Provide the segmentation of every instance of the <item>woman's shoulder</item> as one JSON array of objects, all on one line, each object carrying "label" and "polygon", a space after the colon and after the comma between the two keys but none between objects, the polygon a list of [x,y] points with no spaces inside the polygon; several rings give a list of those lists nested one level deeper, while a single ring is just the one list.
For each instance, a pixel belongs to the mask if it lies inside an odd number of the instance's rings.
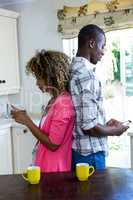
[{"label": "woman's shoulder", "polygon": [[73,107],[73,105],[71,96],[69,92],[64,92],[60,94],[56,99],[54,103],[54,104],[62,107],[66,106],[69,107]]},{"label": "woman's shoulder", "polygon": [[60,103],[60,101],[64,101],[68,102],[68,103],[72,101],[72,100],[71,96],[69,92],[62,92],[56,99],[55,101],[56,103]]},{"label": "woman's shoulder", "polygon": [[56,115],[56,119],[59,118],[61,119],[65,117],[65,118],[67,117],[68,118],[75,117],[75,111],[72,101],[71,95],[67,92],[68,93],[64,92],[66,93],[62,93],[57,97],[52,105],[52,106],[49,112],[49,116],[50,114],[53,115],[51,116]]}]

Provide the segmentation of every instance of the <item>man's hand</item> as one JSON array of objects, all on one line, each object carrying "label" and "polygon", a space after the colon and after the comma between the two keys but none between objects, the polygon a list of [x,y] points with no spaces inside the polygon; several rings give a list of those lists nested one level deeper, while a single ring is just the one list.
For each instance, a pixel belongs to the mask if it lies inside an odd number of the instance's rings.
[{"label": "man's hand", "polygon": [[119,121],[114,119],[109,120],[106,124],[106,125],[97,124],[96,126],[91,129],[87,130],[83,130],[85,134],[87,134],[95,137],[100,136],[119,136],[123,134],[129,127],[130,126],[123,125],[122,122]]},{"label": "man's hand", "polygon": [[123,125],[122,122],[119,121],[114,119],[110,119],[112,120],[109,120],[106,124],[110,130],[108,131],[112,132],[112,135],[120,136],[122,134],[129,128],[129,126]]},{"label": "man's hand", "polygon": [[111,128],[110,131],[111,132],[113,133],[110,135],[114,136],[118,136],[122,135],[125,131],[128,131],[126,130],[130,127],[128,126],[122,125],[122,123],[118,123],[120,124],[117,124],[109,127]]},{"label": "man's hand", "polygon": [[111,119],[105,124],[108,126],[118,126],[116,125],[121,124],[121,122],[115,119]]}]

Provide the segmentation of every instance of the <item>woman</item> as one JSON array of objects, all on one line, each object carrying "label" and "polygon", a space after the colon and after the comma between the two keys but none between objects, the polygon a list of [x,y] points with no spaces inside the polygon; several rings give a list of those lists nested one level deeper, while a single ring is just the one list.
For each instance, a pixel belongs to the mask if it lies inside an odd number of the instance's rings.
[{"label": "woman", "polygon": [[38,141],[37,148],[35,156],[35,164],[40,166],[42,172],[48,172],[71,171],[71,160],[72,138],[72,133],[74,125],[75,118],[75,114],[74,109],[72,102],[71,97],[68,91],[69,79],[69,60],[67,56],[63,53],[54,51],[47,51],[43,50],[38,52],[35,56],[31,58],[26,67],[27,72],[32,74],[36,79],[36,84],[42,92],[49,92],[52,96],[52,97],[47,106],[42,117],[39,128],[36,126],[30,118],[25,111],[14,108],[11,113],[16,122],[21,123],[27,126],[31,130],[32,134],[36,137]]}]

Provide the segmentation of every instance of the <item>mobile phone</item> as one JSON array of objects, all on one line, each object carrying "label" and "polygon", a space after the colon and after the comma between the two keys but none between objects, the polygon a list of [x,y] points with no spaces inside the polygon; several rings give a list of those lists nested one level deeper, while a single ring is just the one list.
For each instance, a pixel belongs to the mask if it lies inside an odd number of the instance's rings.
[{"label": "mobile phone", "polygon": [[121,123],[126,126],[127,126],[131,124],[133,122],[130,120],[128,120]]}]

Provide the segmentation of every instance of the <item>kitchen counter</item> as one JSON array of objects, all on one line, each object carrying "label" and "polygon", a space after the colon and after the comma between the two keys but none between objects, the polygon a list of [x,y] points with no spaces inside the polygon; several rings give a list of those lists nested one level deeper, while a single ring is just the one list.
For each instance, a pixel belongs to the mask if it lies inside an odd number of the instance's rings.
[{"label": "kitchen counter", "polygon": [[86,199],[95,200],[133,200],[133,174],[132,170],[127,169],[111,168],[107,168],[106,170],[96,171],[94,173],[89,179],[90,180],[81,182],[77,180],[74,173],[70,172],[59,173],[42,173],[41,180],[39,184],[35,185],[30,185],[23,179],[21,175],[16,175],[0,176],[0,199],[7,200],[7,199],[20,200],[28,200],[26,199],[33,200],[33,199],[40,200],[47,199],[47,200],[51,199],[60,200],[60,199],[67,200],[88,200]]}]

